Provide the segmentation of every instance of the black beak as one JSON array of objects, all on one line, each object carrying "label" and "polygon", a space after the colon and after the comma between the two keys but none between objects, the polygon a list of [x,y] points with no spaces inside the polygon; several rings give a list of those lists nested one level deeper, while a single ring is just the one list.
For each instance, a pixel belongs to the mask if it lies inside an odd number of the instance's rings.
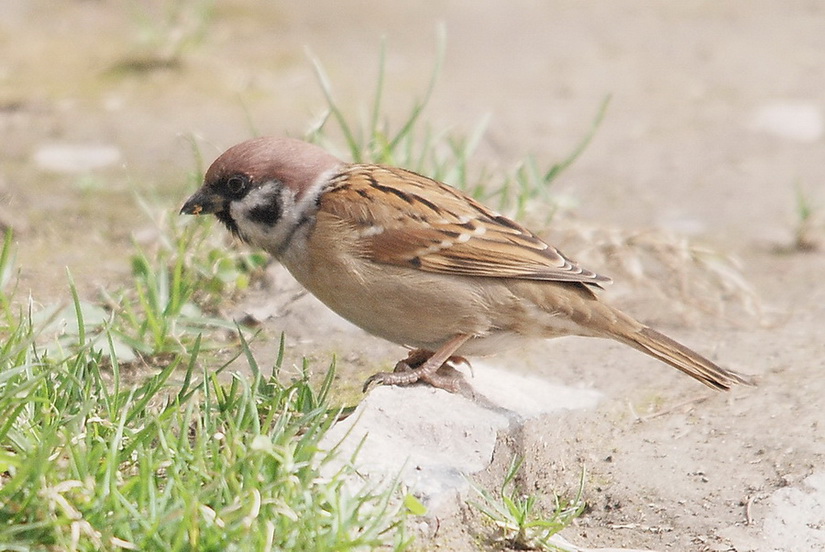
[{"label": "black beak", "polygon": [[203,214],[209,214],[223,212],[226,208],[226,200],[220,195],[206,191],[202,187],[187,200],[181,209],[180,214],[198,215]]}]

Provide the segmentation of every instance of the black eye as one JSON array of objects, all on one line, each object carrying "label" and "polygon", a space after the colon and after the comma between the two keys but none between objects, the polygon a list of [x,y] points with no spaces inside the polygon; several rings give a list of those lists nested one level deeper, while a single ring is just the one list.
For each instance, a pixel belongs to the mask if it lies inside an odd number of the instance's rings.
[{"label": "black eye", "polygon": [[230,195],[237,197],[239,197],[243,195],[248,185],[248,177],[244,175],[232,175],[226,181],[226,188]]}]

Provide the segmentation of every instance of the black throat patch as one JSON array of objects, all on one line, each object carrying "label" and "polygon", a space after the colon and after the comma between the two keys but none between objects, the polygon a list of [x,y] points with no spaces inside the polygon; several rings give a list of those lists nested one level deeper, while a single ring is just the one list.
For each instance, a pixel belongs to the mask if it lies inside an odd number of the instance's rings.
[{"label": "black throat patch", "polygon": [[227,210],[220,211],[215,213],[216,218],[222,223],[226,226],[226,227],[234,236],[241,237],[239,231],[238,227],[235,221],[231,216],[227,208]]}]

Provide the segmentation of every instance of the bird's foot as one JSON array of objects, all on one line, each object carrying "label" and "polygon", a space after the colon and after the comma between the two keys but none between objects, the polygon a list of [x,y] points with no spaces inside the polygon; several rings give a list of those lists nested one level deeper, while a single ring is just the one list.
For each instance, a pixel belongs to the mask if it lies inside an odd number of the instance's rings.
[{"label": "bird's foot", "polygon": [[374,385],[394,385],[405,386],[421,381],[434,387],[454,393],[460,390],[461,384],[464,380],[462,374],[452,366],[459,364],[464,364],[469,366],[469,362],[463,357],[457,356],[451,356],[439,366],[434,364],[428,366],[428,362],[435,353],[421,349],[414,349],[408,354],[407,358],[395,364],[394,372],[382,372],[372,375],[364,384],[363,391],[365,392]]}]

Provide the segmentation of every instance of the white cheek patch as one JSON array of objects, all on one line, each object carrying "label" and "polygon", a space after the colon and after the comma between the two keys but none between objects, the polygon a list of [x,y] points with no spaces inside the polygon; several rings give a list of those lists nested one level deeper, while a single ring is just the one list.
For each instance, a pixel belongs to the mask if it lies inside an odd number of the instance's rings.
[{"label": "white cheek patch", "polygon": [[318,206],[317,199],[329,182],[331,175],[340,168],[336,167],[323,173],[307,186],[299,185],[288,186],[276,180],[266,182],[251,191],[242,199],[234,201],[229,205],[229,213],[236,224],[240,235],[243,239],[254,246],[262,248],[277,258],[281,258],[298,238],[306,239],[306,235],[313,226]]},{"label": "white cheek patch", "polygon": [[242,199],[231,203],[229,208],[231,217],[235,220],[242,238],[254,246],[260,247],[272,253],[280,251],[284,243],[290,235],[296,224],[295,217],[294,194],[287,188],[274,181],[267,183],[253,190]]}]

